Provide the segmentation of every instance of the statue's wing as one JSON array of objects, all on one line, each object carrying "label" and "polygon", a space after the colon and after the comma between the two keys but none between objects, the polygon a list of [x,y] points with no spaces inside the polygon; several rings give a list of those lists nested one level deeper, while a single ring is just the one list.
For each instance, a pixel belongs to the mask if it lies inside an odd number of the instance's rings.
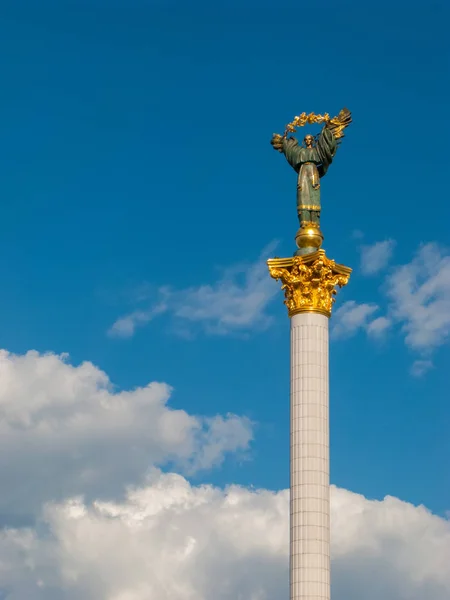
[{"label": "statue's wing", "polygon": [[331,130],[334,136],[338,140],[338,145],[344,136],[344,132],[345,128],[351,124],[352,120],[351,112],[347,108],[343,108],[336,117],[333,118],[326,123],[325,127]]}]

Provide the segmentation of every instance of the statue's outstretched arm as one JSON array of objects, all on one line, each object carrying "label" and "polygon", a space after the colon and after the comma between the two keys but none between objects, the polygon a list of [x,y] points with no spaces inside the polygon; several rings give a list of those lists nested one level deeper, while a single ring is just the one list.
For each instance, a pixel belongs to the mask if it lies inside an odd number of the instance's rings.
[{"label": "statue's outstretched arm", "polygon": [[290,138],[283,137],[283,151],[288,162],[297,172],[301,161],[301,156],[302,148],[299,144],[298,140],[294,137],[288,137]]},{"label": "statue's outstretched arm", "polygon": [[285,156],[290,165],[296,170],[298,170],[298,166],[300,159],[301,148],[298,143],[298,141],[295,137],[291,137],[287,138],[286,135],[281,136],[280,134],[273,134],[271,141],[271,143],[275,150],[279,151],[280,153],[284,153]]},{"label": "statue's outstretched arm", "polygon": [[285,138],[282,135],[274,133],[270,142],[274,149],[281,153],[283,153],[283,143]]}]

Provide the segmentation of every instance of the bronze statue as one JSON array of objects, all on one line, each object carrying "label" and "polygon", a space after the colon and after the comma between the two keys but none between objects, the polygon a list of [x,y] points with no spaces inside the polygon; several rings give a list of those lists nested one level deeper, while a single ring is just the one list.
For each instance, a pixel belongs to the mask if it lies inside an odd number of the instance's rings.
[{"label": "bronze statue", "polygon": [[[320,229],[320,213],[321,209],[320,192],[320,180],[326,173],[333,160],[338,146],[344,136],[343,130],[352,122],[350,110],[343,108],[337,117],[330,119],[329,114],[321,115],[303,113],[287,126],[284,135],[274,134],[271,141],[272,146],[278,151],[284,154],[288,162],[298,174],[297,187],[297,210],[301,231],[309,227],[315,230],[317,239],[312,245],[316,247],[320,247],[322,236]],[[295,137],[287,137],[289,132],[294,132],[298,126],[302,126],[307,123],[325,123],[320,133],[316,136],[306,135],[301,146]]]}]

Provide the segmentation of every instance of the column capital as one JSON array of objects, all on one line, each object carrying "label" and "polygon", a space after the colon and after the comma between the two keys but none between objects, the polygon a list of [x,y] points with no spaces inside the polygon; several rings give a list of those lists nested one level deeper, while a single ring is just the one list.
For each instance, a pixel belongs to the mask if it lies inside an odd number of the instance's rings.
[{"label": "column capital", "polygon": [[327,257],[324,250],[321,249],[313,253],[302,256],[296,256],[288,258],[274,258],[267,261],[269,272],[272,278],[281,281],[285,296],[285,304],[288,309],[289,317],[302,312],[314,312],[330,317],[336,293],[336,285],[340,288],[348,283],[352,269],[336,263]]}]

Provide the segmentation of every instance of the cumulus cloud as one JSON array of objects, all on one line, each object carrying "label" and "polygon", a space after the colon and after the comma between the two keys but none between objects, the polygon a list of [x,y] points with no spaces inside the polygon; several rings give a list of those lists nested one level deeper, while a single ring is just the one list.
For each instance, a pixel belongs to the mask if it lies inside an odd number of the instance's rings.
[{"label": "cumulus cloud", "polygon": [[450,257],[446,251],[433,242],[420,247],[414,258],[410,263],[396,267],[387,279],[387,293],[391,303],[390,309],[394,318],[401,323],[407,345],[415,350],[424,351],[430,351],[448,341],[450,330]]},{"label": "cumulus cloud", "polygon": [[389,239],[369,245],[364,245],[361,249],[361,270],[364,275],[373,275],[378,273],[386,267],[391,258],[396,244],[394,240]]},{"label": "cumulus cloud", "polygon": [[274,249],[275,243],[267,247],[256,262],[235,265],[223,271],[221,276],[214,284],[204,284],[179,290],[166,286],[160,288],[152,305],[143,310],[136,310],[119,318],[109,329],[108,335],[118,337],[131,337],[138,327],[146,324],[158,315],[167,312],[181,328],[184,333],[194,326],[200,327],[208,334],[221,335],[258,328],[265,328],[271,319],[265,312],[270,301],[279,291],[268,275],[266,259]]},{"label": "cumulus cloud", "polygon": [[90,497],[109,497],[122,491],[124,485],[139,481],[150,467],[172,462],[189,473],[220,464],[227,452],[246,451],[252,436],[252,425],[247,419],[233,415],[205,417],[190,415],[185,411],[171,409],[168,403],[172,389],[167,384],[154,382],[144,387],[126,391],[115,390],[106,374],[88,361],[76,367],[69,364],[66,356],[33,352],[18,356],[0,350],[0,480],[2,492],[0,496],[0,515],[28,515],[45,500],[59,499],[83,492]]},{"label": "cumulus cloud", "polygon": [[[115,391],[106,374],[88,362],[72,367],[65,356],[32,352],[20,357],[2,351],[0,355],[0,470],[2,527],[0,531],[0,599],[5,600],[156,600],[265,600],[288,597],[289,490],[275,491],[250,489],[232,485],[224,489],[189,483],[183,476],[148,467],[171,459],[190,471],[217,465],[228,451],[245,450],[251,438],[251,423],[238,416],[197,417],[168,407],[171,389],[161,382],[129,391]],[[332,488],[332,533],[333,599],[442,600],[450,595],[450,521],[389,496],[379,503],[341,489]],[[27,512],[38,517],[27,526],[18,524],[14,515]]]},{"label": "cumulus cloud", "polygon": [[332,324],[332,336],[336,338],[341,337],[349,337],[362,330],[373,336],[381,336],[391,324],[390,320],[386,317],[380,317],[374,318],[373,316],[379,309],[378,304],[368,303],[358,303],[354,301],[347,301],[334,312]]},{"label": "cumulus cloud", "polygon": [[387,497],[382,501],[371,501],[362,496],[340,489],[332,489],[332,543],[333,579],[337,599],[356,600],[362,598],[369,600],[384,598],[388,600],[415,599],[443,600],[450,594],[450,573],[447,566],[450,560],[450,522],[431,513],[422,506],[416,507],[393,497]]},{"label": "cumulus cloud", "polygon": [[[85,503],[80,497],[47,506],[40,529],[11,529],[0,534],[0,564],[3,586],[14,600],[42,599],[51,600],[219,600],[259,600],[280,599],[288,596],[288,579],[289,495],[287,490],[276,492],[231,486],[223,490],[206,485],[194,487],[179,475],[154,473],[144,486],[130,489],[125,501]],[[378,501],[371,501],[359,495],[333,487],[331,497],[333,596],[336,600],[377,600],[381,597],[386,600],[443,600],[450,595],[450,523],[421,507],[416,507],[391,497]]]}]

